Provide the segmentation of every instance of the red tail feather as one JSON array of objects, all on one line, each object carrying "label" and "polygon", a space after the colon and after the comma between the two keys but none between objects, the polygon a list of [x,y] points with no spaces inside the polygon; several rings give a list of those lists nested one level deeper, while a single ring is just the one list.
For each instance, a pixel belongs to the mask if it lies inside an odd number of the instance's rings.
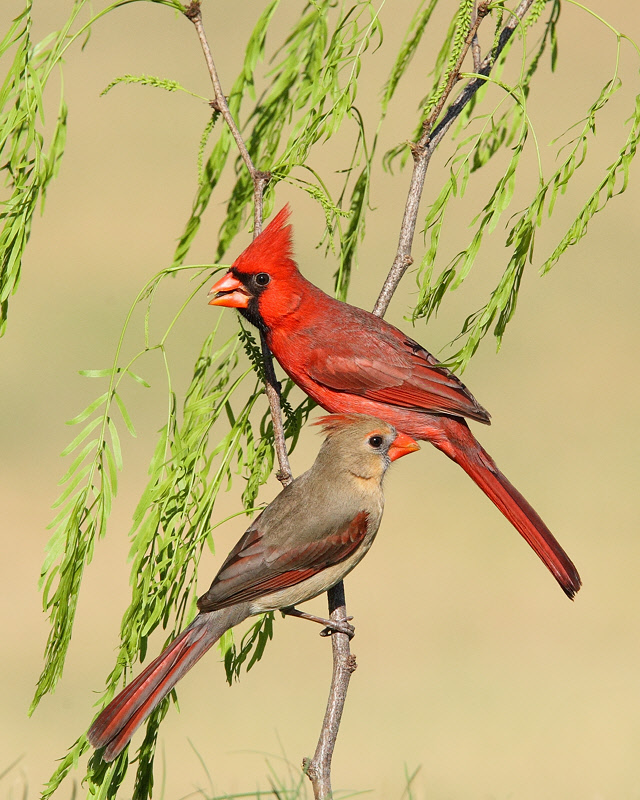
[{"label": "red tail feather", "polygon": [[430,441],[464,469],[467,473],[517,529],[554,576],[567,596],[572,599],[581,586],[581,579],[573,563],[540,517],[530,504],[499,470],[491,458],[481,446],[463,421],[442,416],[441,422],[446,438],[436,440],[430,437]]},{"label": "red tail feather", "polygon": [[96,749],[105,748],[102,754],[103,760],[109,762],[116,758],[125,747],[137,729],[175,685],[215,643],[225,631],[248,616],[246,607],[242,605],[228,609],[200,614],[189,627],[179,634],[159,656],[105,708],[94,722],[88,732],[88,740]]}]

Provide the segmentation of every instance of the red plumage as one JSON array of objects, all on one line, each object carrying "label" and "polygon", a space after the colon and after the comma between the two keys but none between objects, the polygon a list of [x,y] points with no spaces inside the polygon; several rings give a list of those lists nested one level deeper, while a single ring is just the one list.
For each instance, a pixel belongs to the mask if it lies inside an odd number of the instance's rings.
[{"label": "red plumage", "polygon": [[427,440],[460,465],[516,528],[544,562],[569,598],[574,596],[582,584],[576,568],[535,510],[505,477],[471,432],[465,418],[488,424],[491,418],[460,380],[414,340],[375,315],[328,296],[302,276],[292,258],[291,227],[287,223],[290,212],[286,205],[266,228],[236,260],[230,270],[211,290],[211,304],[234,307],[266,333],[268,345],[287,374],[317,403],[332,414],[360,413],[379,417],[415,439]]},{"label": "red plumage", "polygon": [[112,761],[125,747],[137,729],[175,685],[216,642],[224,632],[248,615],[242,607],[239,612],[233,607],[220,612],[199,615],[149,666],[116,697],[98,717],[89,730],[88,739],[95,748],[103,748],[102,757],[107,762]]}]

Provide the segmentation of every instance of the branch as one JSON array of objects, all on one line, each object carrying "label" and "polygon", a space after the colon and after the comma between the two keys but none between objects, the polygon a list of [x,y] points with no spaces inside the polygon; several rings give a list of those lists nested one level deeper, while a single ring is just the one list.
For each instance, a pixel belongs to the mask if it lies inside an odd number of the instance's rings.
[{"label": "branch", "polygon": [[[331,761],[351,674],[356,668],[355,657],[351,654],[349,639],[345,634],[334,633],[332,637],[333,647],[333,676],[324,721],[315,754],[311,761],[305,760],[304,767],[312,783],[316,800],[323,800],[332,796],[330,779]],[[413,145],[415,163],[400,236],[400,242],[396,258],[373,310],[374,315],[384,316],[390,301],[402,277],[412,262],[411,250],[420,200],[430,156],[415,156],[418,146],[426,152],[425,144]],[[477,41],[477,29],[488,12],[488,3],[483,0],[479,6],[456,65],[450,76],[443,96],[423,127],[423,137],[428,136],[457,80],[462,64],[470,46]],[[330,616],[332,620],[343,620],[347,618],[343,583],[339,582],[328,594]]]},{"label": "branch", "polygon": [[477,1],[474,5],[473,13],[471,18],[472,26],[476,25],[476,29],[472,39],[471,46],[474,70],[477,73],[481,66],[482,61],[481,50],[477,34],[477,27],[476,22],[478,18],[478,14]]},{"label": "branch", "polygon": [[[193,0],[183,13],[194,25],[204,54],[214,91],[214,99],[210,104],[213,109],[221,113],[232,135],[253,182],[254,193],[254,240],[262,230],[264,193],[271,177],[270,173],[256,169],[237,125],[229,109],[226,97],[223,92],[204,28],[199,0]],[[274,442],[279,465],[278,478],[284,486],[288,485],[293,479],[287,453],[280,401],[280,388],[275,373],[272,356],[269,350],[263,333],[260,334],[265,376],[265,388],[270,408],[274,434]]]},{"label": "branch", "polygon": [[[463,59],[476,38],[478,26],[488,13],[488,3],[484,0],[478,6],[476,15],[455,68],[452,72],[442,99],[423,125],[423,132],[418,142],[410,145],[414,161],[414,165],[400,231],[398,246],[395,258],[373,310],[374,315],[384,316],[392,297],[407,269],[414,261],[411,253],[419,207],[429,163],[433,152],[453,123],[485,81],[480,76],[469,80],[460,95],[450,104],[439,123],[435,124],[458,78]],[[487,76],[517,27],[532,5],[533,0],[522,0],[502,30],[496,47],[481,63],[477,70],[478,75]],[[474,48],[474,56],[480,51]]]},{"label": "branch", "polygon": [[426,142],[435,122],[438,118],[453,88],[458,81],[461,68],[468,51],[474,41],[477,40],[477,33],[479,26],[488,13],[488,0],[483,0],[478,7],[474,14],[475,19],[472,23],[464,44],[454,68],[451,72],[442,96],[429,116],[423,123],[423,134],[417,146],[423,145]]},{"label": "branch", "polygon": [[260,330],[261,347],[264,365],[266,393],[270,407],[274,431],[274,442],[279,464],[279,470],[276,474],[277,478],[285,487],[292,482],[293,478],[288,458],[280,402],[280,385],[276,377],[272,355],[267,344],[265,334]]},{"label": "branch", "polygon": [[[340,724],[351,675],[357,667],[355,657],[350,652],[349,637],[345,634],[335,633],[331,636],[333,656],[333,675],[326,709],[320,736],[314,756],[312,760],[304,759],[303,766],[311,781],[316,800],[327,800],[332,797],[330,772],[333,752]],[[344,586],[342,581],[328,591],[330,616],[332,620],[347,620]]]}]

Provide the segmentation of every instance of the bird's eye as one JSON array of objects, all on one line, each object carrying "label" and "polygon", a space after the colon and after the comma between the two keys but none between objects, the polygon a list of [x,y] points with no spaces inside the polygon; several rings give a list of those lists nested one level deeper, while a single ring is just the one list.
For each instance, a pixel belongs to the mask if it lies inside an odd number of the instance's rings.
[{"label": "bird's eye", "polygon": [[258,273],[255,277],[255,283],[260,286],[264,286],[268,285],[271,279],[270,275],[266,273]]},{"label": "bird's eye", "polygon": [[382,445],[383,441],[383,437],[378,435],[374,435],[369,438],[368,442],[371,447],[377,449]]}]

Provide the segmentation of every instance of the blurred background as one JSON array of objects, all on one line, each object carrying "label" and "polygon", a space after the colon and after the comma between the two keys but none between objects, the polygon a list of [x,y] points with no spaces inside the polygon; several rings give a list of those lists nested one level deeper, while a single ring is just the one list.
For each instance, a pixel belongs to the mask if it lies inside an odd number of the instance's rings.
[{"label": "blurred background", "polygon": [[[352,647],[358,659],[334,759],[335,790],[372,790],[372,797],[401,798],[407,772],[421,768],[413,784],[414,797],[447,800],[469,798],[629,800],[640,797],[640,642],[638,502],[638,346],[640,166],[632,166],[630,189],[591,222],[589,234],[543,279],[533,266],[525,275],[516,316],[497,355],[492,341],[485,341],[463,379],[494,418],[492,428],[473,428],[483,444],[554,531],[583,574],[584,588],[572,604],[524,542],[460,469],[430,447],[396,465],[387,480],[387,512],[375,548],[346,584],[348,607],[358,629]],[[150,359],[141,370],[153,389],[135,388],[126,396],[139,438],[123,440],[125,467],[109,529],[85,575],[76,625],[63,678],[30,719],[26,715],[40,671],[48,628],[37,584],[59,479],[68,466],[58,455],[77,432],[64,424],[104,389],[77,371],[109,367],[127,309],[146,280],[169,263],[196,191],[198,143],[209,113],[205,102],[133,85],[98,96],[111,79],[129,72],[171,78],[205,96],[211,95],[204,63],[192,26],[166,8],[134,3],[96,24],[87,47],[69,50],[63,79],[70,108],[68,144],[59,177],[48,192],[45,214],[35,221],[18,293],[11,302],[8,332],[0,344],[0,513],[3,541],[0,579],[3,655],[0,661],[0,771],[21,760],[0,782],[0,797],[35,796],[67,748],[91,722],[94,703],[113,661],[121,615],[128,601],[128,533],[167,400],[160,364]],[[161,729],[157,770],[166,797],[181,798],[201,787],[218,794],[268,788],[268,762],[280,775],[314,751],[330,681],[331,649],[312,624],[278,618],[275,637],[260,664],[230,689],[215,651],[180,684],[180,714],[172,707]],[[549,141],[582,116],[615,69],[617,38],[584,11],[567,3],[561,16],[558,71],[543,66],[528,108],[549,170],[554,166]],[[599,122],[592,155],[538,240],[538,264],[551,251],[624,142],[638,84],[638,56],[626,45],[619,63],[624,84]],[[436,322],[412,330],[404,318],[415,301],[415,277],[408,273],[386,316],[436,353],[456,334],[466,315],[482,304],[506,262],[502,221],[466,285],[447,299]],[[370,309],[394,255],[409,174],[388,175],[379,169],[374,179],[371,216],[349,300]],[[224,87],[230,87],[241,63],[246,35],[260,11],[250,0],[206,0],[202,8]],[[442,4],[391,110],[380,153],[410,136],[451,4]],[[292,201],[297,256],[305,274],[328,291],[336,262],[316,248],[323,226],[322,212],[306,195],[280,184],[275,206]],[[382,7],[385,42],[376,57],[364,59],[359,105],[369,125],[375,125],[379,93],[414,6],[406,0]],[[176,391],[183,392],[201,344],[221,313],[230,332],[233,314],[206,306],[206,289],[179,323],[170,345]],[[487,172],[481,171],[445,227],[442,266],[470,239],[469,220],[482,208],[506,162],[504,153]],[[188,261],[210,264],[230,184],[218,189]],[[204,590],[247,523],[238,517],[216,531],[217,554],[204,557],[199,588]],[[617,28],[640,39],[637,4],[628,0],[593,0],[593,8]],[[50,0],[35,9],[35,42],[62,25],[72,4]],[[168,320],[190,287],[182,278],[165,285],[156,312]],[[451,145],[445,142],[431,164],[424,202],[438,195]],[[310,466],[320,442],[316,433],[306,431],[291,461],[296,474]],[[218,503],[219,519],[239,508],[239,484]],[[274,30],[284,31],[301,3],[283,4]],[[23,5],[7,0],[0,7],[2,31]],[[234,241],[229,261],[250,241],[247,230]],[[334,145],[322,150],[327,172],[337,151]],[[272,479],[260,495],[270,501],[278,489]],[[324,614],[325,599],[317,598],[308,609]],[[49,89],[52,119],[58,101],[53,83]],[[422,240],[417,236],[413,255],[422,256]],[[59,795],[71,795],[71,780]]]}]

